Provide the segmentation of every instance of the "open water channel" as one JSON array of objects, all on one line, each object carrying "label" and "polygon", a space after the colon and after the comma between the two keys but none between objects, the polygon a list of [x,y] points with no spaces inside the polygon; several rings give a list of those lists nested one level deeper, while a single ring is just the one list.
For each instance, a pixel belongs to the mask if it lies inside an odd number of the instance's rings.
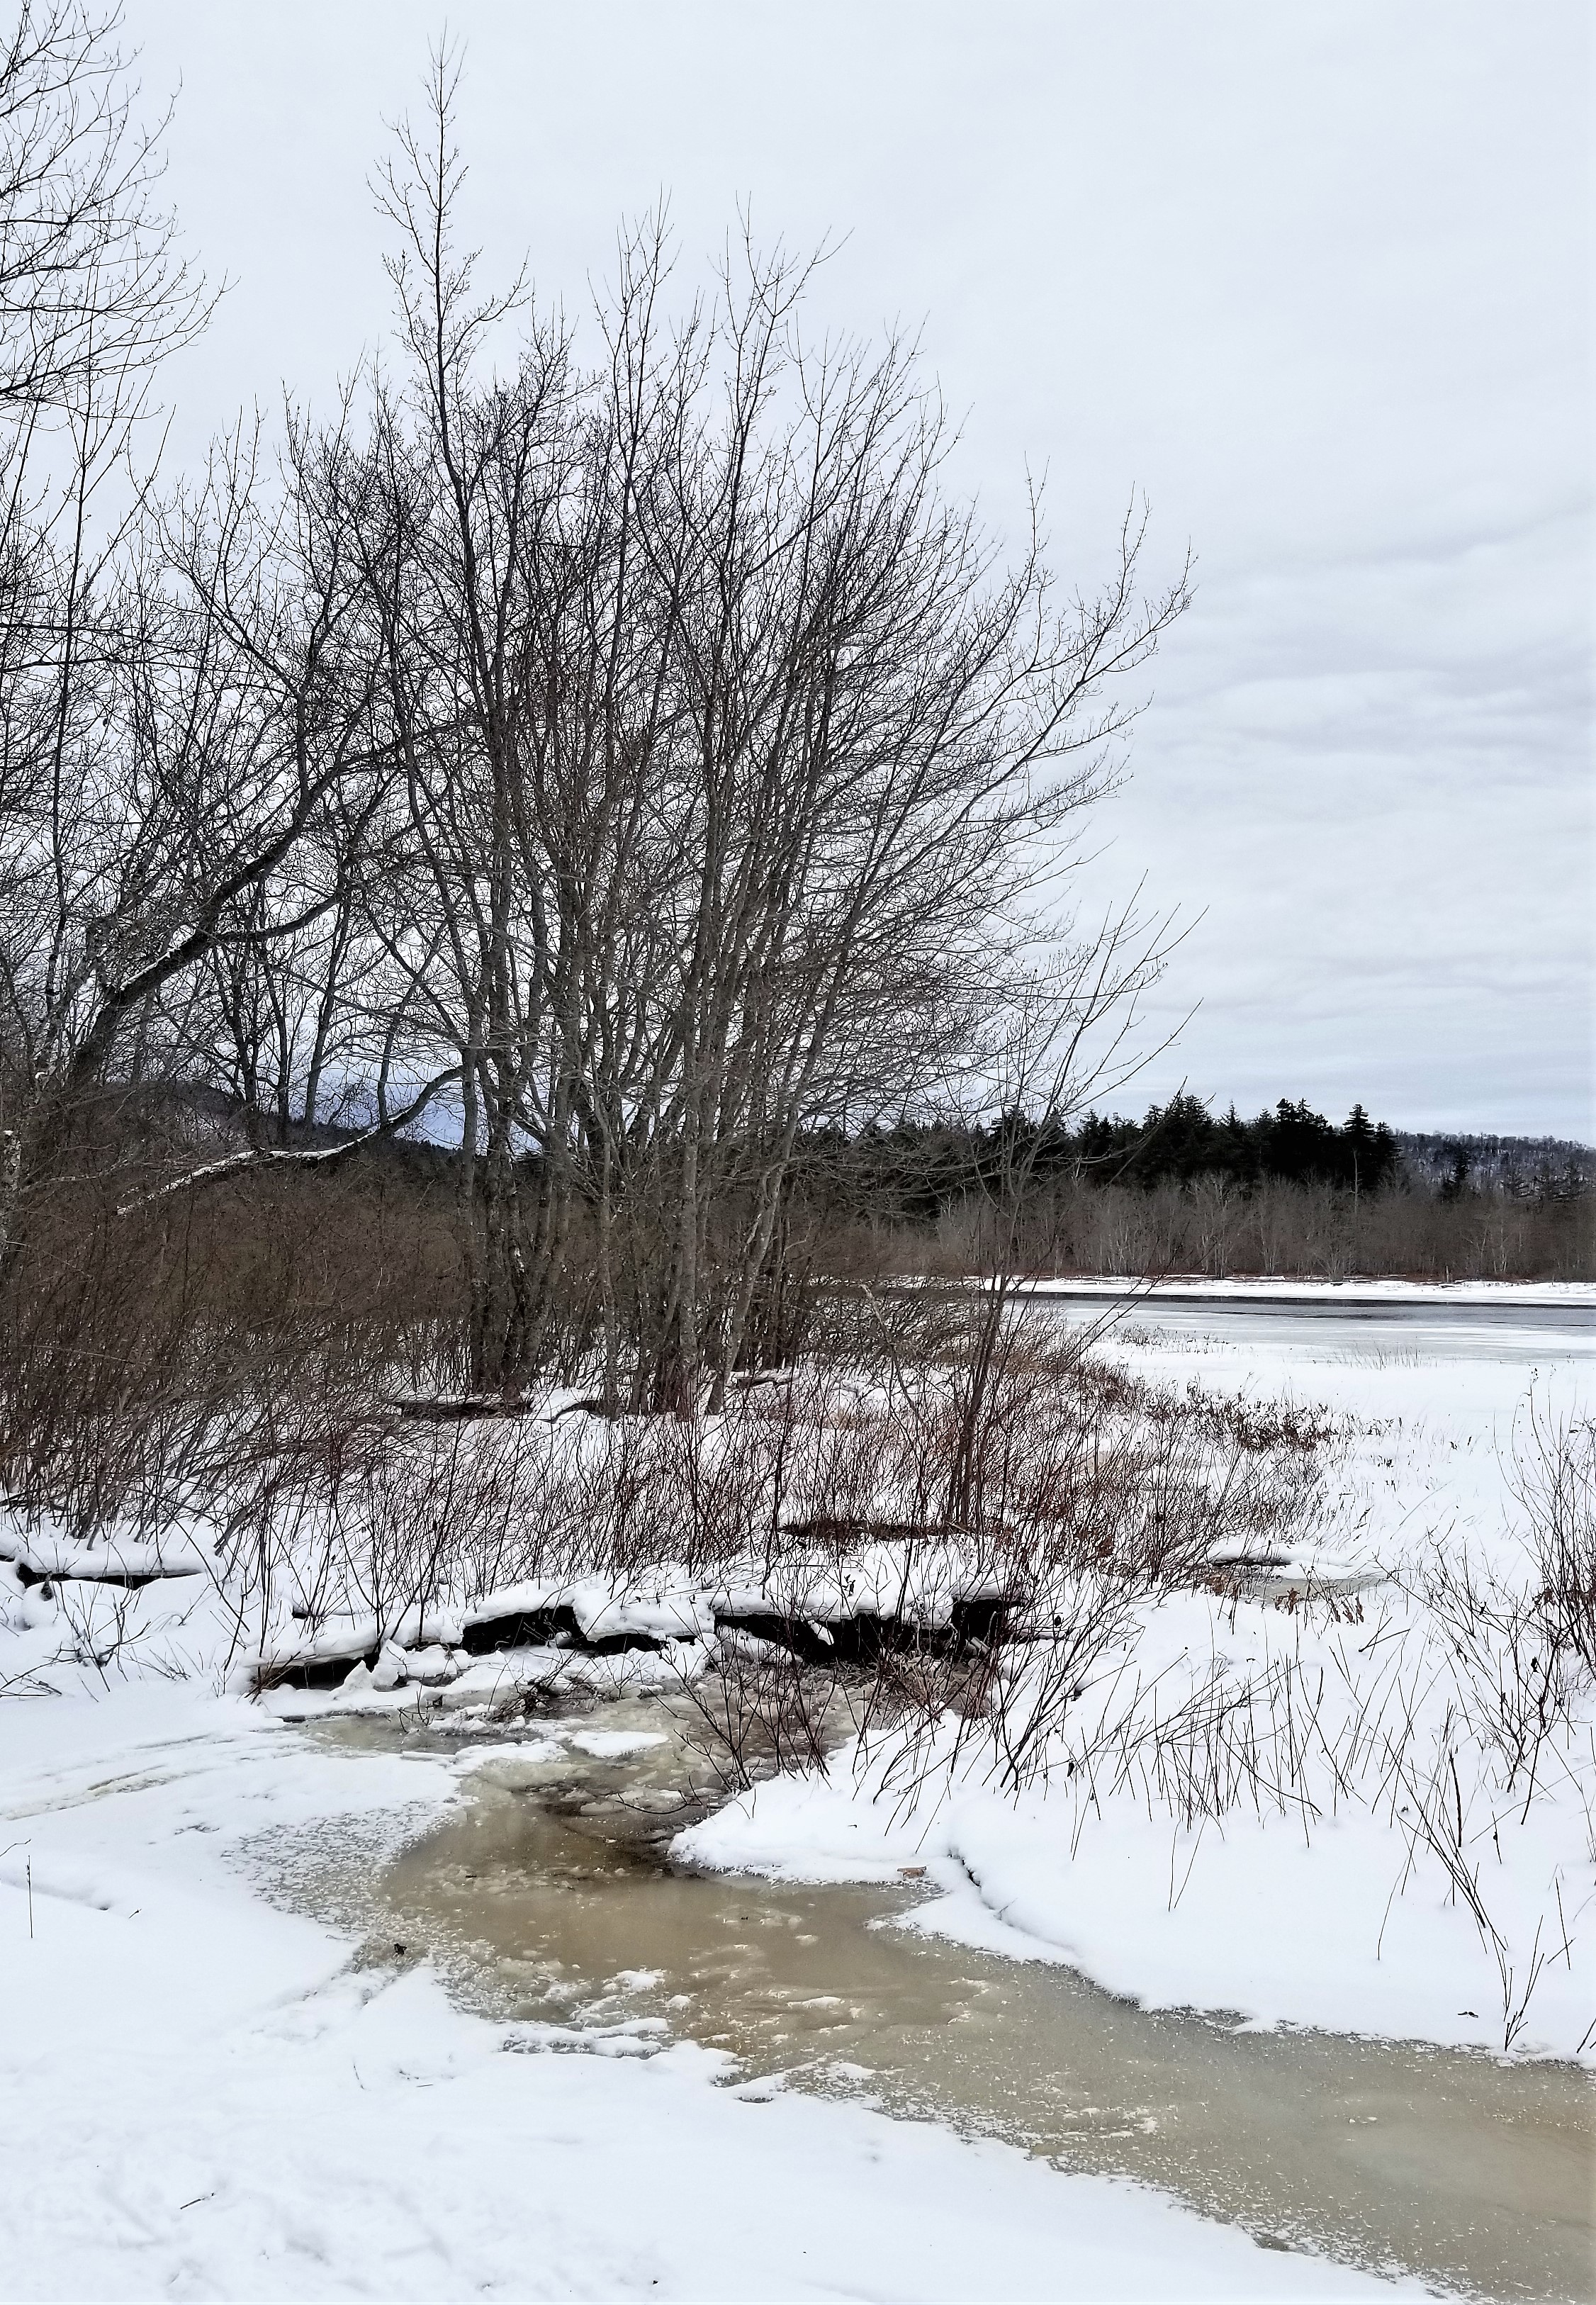
[{"label": "open water channel", "polygon": [[[1295,2031],[1256,2032],[1189,2012],[1150,2012],[1110,1996],[1064,1968],[982,1954],[897,1925],[930,1887],[803,1887],[690,1872],[672,1863],[669,1842],[699,1807],[688,1787],[702,1778],[701,1727],[684,1701],[649,1697],[602,1705],[579,1722],[525,1724],[468,1782],[470,1799],[353,1899],[374,1959],[431,1957],[463,2000],[493,2014],[583,2030],[635,2021],[728,2052],[738,2085],[863,2097],[888,2111],[1006,2139],[1068,2169],[1112,2173],[1155,2184],[1277,2247],[1312,2249],[1343,2262],[1417,2274],[1439,2287],[1498,2299],[1585,2299],[1596,2293],[1592,2216],[1596,2092],[1575,2067]],[[1237,1341],[1266,1335],[1286,1360],[1338,1353],[1537,1365],[1596,1360],[1591,1307],[1159,1299],[1135,1305],[1128,1320],[1178,1351],[1188,1336]],[[412,1718],[322,1723],[318,1736],[432,1751],[459,1743]],[[1048,1297],[1058,1318],[1094,1320],[1101,1304]]]},{"label": "open water channel", "polygon": [[[431,1958],[463,2000],[488,2013],[582,2030],[651,2020],[658,2037],[688,2037],[731,2054],[739,2087],[795,2086],[1008,2139],[1065,2167],[1149,2182],[1278,2247],[1310,2249],[1361,2267],[1413,2272],[1440,2286],[1498,2299],[1583,2299],[1592,2294],[1592,2182],[1596,2092],[1576,2068],[1295,2031],[1260,2033],[1184,2012],[1150,2012],[1110,1996],[1065,1969],[981,1953],[896,1925],[928,1887],[796,1886],[678,1868],[667,1844],[690,1813],[695,1720],[677,1701],[632,1697],[561,1724],[567,1732],[659,1740],[607,1758],[570,1744],[550,1759],[548,1724],[534,1723],[467,1781],[470,1802],[399,1855],[358,1900],[373,1960]],[[320,1737],[431,1751],[454,1743],[434,1730],[368,1719],[318,1728]]]}]

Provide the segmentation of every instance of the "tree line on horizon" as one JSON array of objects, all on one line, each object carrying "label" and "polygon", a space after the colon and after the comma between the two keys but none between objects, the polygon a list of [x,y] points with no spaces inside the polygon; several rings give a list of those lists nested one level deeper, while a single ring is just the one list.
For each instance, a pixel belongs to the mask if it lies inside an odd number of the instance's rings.
[{"label": "tree line on horizon", "polygon": [[[907,1121],[863,1128],[848,1144],[848,1161],[869,1191],[911,1221],[929,1221],[952,1203],[972,1195],[1001,1195],[1016,1174],[1032,1192],[1065,1178],[1088,1186],[1186,1184],[1200,1177],[1221,1178],[1242,1188],[1266,1179],[1327,1184],[1356,1192],[1377,1192],[1399,1180],[1403,1163],[1396,1135],[1385,1122],[1373,1123],[1360,1102],[1339,1127],[1299,1099],[1244,1120],[1234,1105],[1216,1117],[1202,1100],[1183,1092],[1161,1106],[1152,1103],[1141,1121],[1089,1110],[1075,1118],[1056,1113],[1036,1118],[1011,1110],[987,1122]],[[811,1153],[823,1160],[825,1147],[817,1142]]]}]

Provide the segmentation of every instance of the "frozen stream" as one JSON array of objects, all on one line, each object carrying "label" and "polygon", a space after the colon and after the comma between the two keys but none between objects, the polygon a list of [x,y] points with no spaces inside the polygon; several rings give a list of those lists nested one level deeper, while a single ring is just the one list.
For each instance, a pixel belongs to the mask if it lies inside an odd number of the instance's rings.
[{"label": "frozen stream", "polygon": [[[1112,1998],[1061,1968],[987,1956],[893,1925],[924,1890],[793,1886],[673,1870],[666,1847],[684,1816],[686,1714],[657,1699],[631,1699],[559,1724],[534,1724],[465,1781],[471,1797],[455,1816],[402,1852],[373,1890],[357,1861],[321,1867],[313,1893],[367,1931],[373,1959],[430,1955],[463,2000],[494,2013],[583,2029],[642,2019],[734,2055],[739,2085],[797,2085],[1006,2138],[1068,2167],[1143,2179],[1282,2247],[1303,2245],[1368,2267],[1404,2268],[1441,2284],[1500,2298],[1581,2298],[1592,2292],[1592,2089],[1575,2068],[1300,2033],[1248,2033],[1195,2017],[1150,2013]],[[340,1743],[446,1749],[437,1732],[369,1719],[314,1731]],[[659,1741],[607,1759],[567,1744],[551,1759],[548,1727],[633,1732]]]}]

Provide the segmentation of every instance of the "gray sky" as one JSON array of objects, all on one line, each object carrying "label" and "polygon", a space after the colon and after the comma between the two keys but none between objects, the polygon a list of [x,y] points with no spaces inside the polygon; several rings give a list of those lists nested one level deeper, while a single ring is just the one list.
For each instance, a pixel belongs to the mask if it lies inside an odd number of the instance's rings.
[{"label": "gray sky", "polygon": [[[1133,489],[1150,498],[1156,567],[1197,553],[1199,597],[1154,667],[1128,787],[1104,809],[1082,895],[1099,906],[1146,876],[1150,901],[1197,916],[1157,1003],[1168,1020],[1201,1001],[1176,1049],[1117,1101],[1132,1108],[1181,1084],[1246,1109],[1302,1093],[1338,1117],[1355,1096],[1397,1125],[1592,1135],[1590,45],[1583,2],[1170,0],[949,6],[814,0],[471,0],[448,20],[465,45],[469,231],[505,272],[527,251],[540,293],[576,312],[610,259],[617,220],[667,194],[690,276],[748,200],[761,240],[847,236],[814,290],[815,323],[921,327],[927,364],[965,422],[955,476],[1000,529],[1016,526],[1027,468],[1047,471],[1056,565],[1089,589]],[[239,405],[291,389],[318,401],[386,333],[388,302],[366,180],[390,118],[412,104],[441,11],[410,0],[127,1],[149,96],[182,85],[167,181],[191,243],[234,286],[208,336],[172,376],[176,455],[191,456]]]}]

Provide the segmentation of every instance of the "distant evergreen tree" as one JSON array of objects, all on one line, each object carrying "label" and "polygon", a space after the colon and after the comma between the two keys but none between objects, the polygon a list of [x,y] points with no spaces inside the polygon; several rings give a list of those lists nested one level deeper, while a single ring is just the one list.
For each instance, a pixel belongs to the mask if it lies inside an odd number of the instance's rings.
[{"label": "distant evergreen tree", "polygon": [[1449,1148],[1451,1170],[1440,1186],[1438,1197],[1444,1202],[1453,1202],[1460,1198],[1467,1187],[1472,1161],[1469,1149],[1460,1144]]},{"label": "distant evergreen tree", "polygon": [[[1068,1176],[1095,1184],[1189,1185],[1201,1177],[1218,1177],[1244,1191],[1265,1179],[1324,1183],[1362,1194],[1377,1192],[1397,1180],[1404,1170],[1397,1138],[1385,1123],[1373,1123],[1360,1101],[1339,1128],[1303,1101],[1286,1101],[1247,1121],[1232,1103],[1219,1118],[1196,1096],[1182,1093],[1163,1106],[1150,1105],[1141,1121],[1089,1111],[1074,1126],[1052,1118],[1040,1126],[1020,1109],[1003,1112],[983,1127],[903,1120],[891,1127],[870,1124],[851,1138],[833,1127],[816,1131],[805,1141],[802,1159],[811,1180],[825,1176],[829,1188],[861,1210],[915,1225],[931,1225],[941,1212],[972,1193],[1001,1194],[1005,1179],[1023,1174],[1033,1187]],[[1442,1190],[1454,1198],[1464,1184],[1457,1180]]]}]

